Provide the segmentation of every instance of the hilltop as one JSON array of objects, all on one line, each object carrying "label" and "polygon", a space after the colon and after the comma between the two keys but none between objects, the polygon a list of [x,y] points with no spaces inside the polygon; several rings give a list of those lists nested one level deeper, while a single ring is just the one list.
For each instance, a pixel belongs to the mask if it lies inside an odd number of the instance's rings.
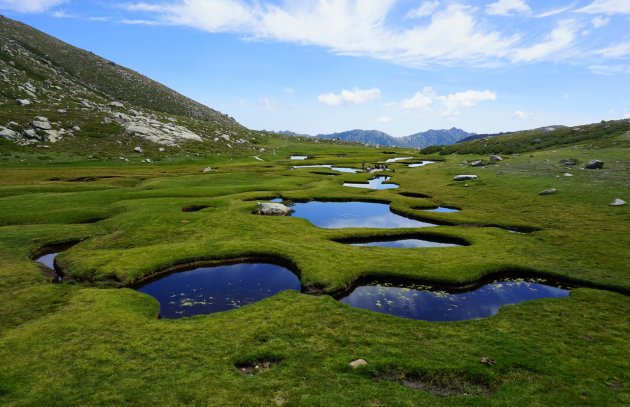
[{"label": "hilltop", "polygon": [[[420,148],[437,145],[450,145],[474,134],[454,127],[450,129],[430,130],[416,133],[408,136],[400,137],[394,137],[384,132],[376,130],[364,130],[356,129],[343,132],[327,134],[318,134],[316,137],[320,139],[337,139],[348,142],[355,142],[370,145],[375,145],[387,147]],[[291,132],[283,132],[283,134],[294,135],[298,135]]]}]

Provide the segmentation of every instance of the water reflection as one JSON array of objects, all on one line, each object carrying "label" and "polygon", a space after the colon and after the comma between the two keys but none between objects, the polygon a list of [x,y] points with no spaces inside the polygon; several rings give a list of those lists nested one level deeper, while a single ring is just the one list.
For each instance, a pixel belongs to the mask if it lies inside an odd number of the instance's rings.
[{"label": "water reflection", "polygon": [[351,245],[356,246],[376,247],[395,248],[429,248],[462,246],[454,243],[449,243],[419,239],[413,239],[408,239],[386,240],[381,240],[365,242],[350,243]]},{"label": "water reflection", "polygon": [[431,164],[436,163],[433,161],[424,161],[424,160],[419,163],[416,163],[408,165],[409,168],[415,168],[420,167]]},{"label": "water reflection", "polygon": [[239,264],[211,267],[202,267],[187,271],[173,273],[142,286],[138,291],[148,294],[156,298],[160,304],[160,315],[164,318],[178,318],[224,311],[241,307],[274,295],[284,290],[301,290],[301,285],[297,276],[287,268],[273,264],[263,263],[239,263]]},{"label": "water reflection", "polygon": [[390,183],[386,184],[385,182],[389,181],[392,177],[384,176],[378,176],[371,179],[366,183],[344,183],[343,185],[348,187],[361,188],[372,189],[377,190],[394,189],[399,187],[399,184]]},{"label": "water reflection", "polygon": [[329,168],[333,171],[335,171],[345,173],[357,173],[361,171],[361,170],[353,168],[345,167],[334,167],[331,165],[327,165],[322,164],[318,165],[309,165],[295,166],[291,167],[294,169],[305,168]]},{"label": "water reflection", "polygon": [[386,163],[392,163],[404,160],[411,159],[414,157],[397,157],[395,158],[388,159],[387,158]]},{"label": "water reflection", "polygon": [[502,306],[543,298],[557,298],[569,296],[569,290],[548,285],[538,282],[522,280],[504,280],[485,285],[473,291],[461,293],[450,293],[442,291],[431,291],[429,287],[397,287],[385,285],[367,285],[358,287],[340,301],[350,306],[406,318],[436,322],[442,322],[485,318],[496,314]]},{"label": "water reflection", "polygon": [[459,212],[460,211],[459,209],[446,207],[439,206],[436,208],[423,210],[423,211],[428,212],[447,213]]},{"label": "water reflection", "polygon": [[54,264],[54,259],[61,253],[57,252],[55,253],[51,253],[44,255],[34,260],[44,265],[50,269],[53,270],[55,269]]},{"label": "water reflection", "polygon": [[408,218],[392,213],[388,204],[360,202],[325,202],[313,201],[305,203],[295,203],[292,207],[294,210],[293,216],[306,219],[316,226],[324,228],[415,228],[433,226],[437,225]]}]

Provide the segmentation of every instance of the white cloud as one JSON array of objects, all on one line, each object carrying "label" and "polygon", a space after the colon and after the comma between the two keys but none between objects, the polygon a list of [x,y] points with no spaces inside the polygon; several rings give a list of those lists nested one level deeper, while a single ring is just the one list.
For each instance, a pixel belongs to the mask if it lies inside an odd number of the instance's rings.
[{"label": "white cloud", "polygon": [[160,23],[153,20],[137,19],[124,19],[120,21],[122,24],[131,25],[136,25],[155,26],[160,25]]},{"label": "white cloud", "polygon": [[431,15],[439,6],[439,1],[425,1],[418,7],[409,11],[404,18],[409,19],[422,18]]},{"label": "white cloud", "polygon": [[572,20],[565,20],[559,22],[556,28],[546,37],[544,41],[529,47],[518,49],[513,56],[513,60],[518,61],[523,61],[528,62],[536,60],[544,59],[565,49],[572,44],[576,37],[577,28],[576,23]]},{"label": "white cloud", "polygon": [[630,119],[630,112],[629,112],[624,115],[624,119]]},{"label": "white cloud", "polygon": [[626,0],[594,0],[591,4],[577,10],[578,12],[592,14],[605,14],[609,15],[620,14],[630,14],[630,1]]},{"label": "white cloud", "polygon": [[440,103],[442,116],[452,117],[459,116],[462,108],[469,108],[474,106],[481,102],[486,101],[496,100],[497,95],[490,91],[469,90],[445,95],[439,95],[430,87],[426,87],[421,91],[417,92],[410,98],[402,100],[398,105],[402,109],[408,111],[414,110],[423,111],[431,111],[434,103]]},{"label": "white cloud", "polygon": [[554,9],[544,12],[535,15],[536,18],[544,18],[554,16],[560,14],[561,14],[574,8],[579,2],[579,0],[577,0],[572,3],[566,6]]},{"label": "white cloud", "polygon": [[531,116],[531,114],[525,112],[520,110],[519,110],[515,112],[514,112],[512,116],[513,119],[518,119],[520,120],[525,119]]},{"label": "white cloud", "polygon": [[386,124],[391,122],[391,118],[388,116],[382,116],[377,119],[377,122],[382,124]]},{"label": "white cloud", "polygon": [[466,107],[472,107],[483,101],[492,101],[497,99],[496,94],[487,90],[483,91],[471,90],[467,90],[467,91],[451,94],[444,96],[438,96],[438,99],[442,104],[444,108],[441,115],[451,117],[460,115],[461,113],[460,109]]},{"label": "white cloud", "polygon": [[338,94],[332,93],[322,94],[317,97],[318,101],[329,106],[339,106],[349,104],[363,104],[378,99],[381,93],[378,88],[364,89],[353,88],[352,90],[343,90]]},{"label": "white cloud", "polygon": [[486,5],[486,13],[490,15],[494,15],[509,16],[516,14],[527,14],[531,13],[531,9],[524,0],[498,0],[497,2]]},{"label": "white cloud", "polygon": [[600,28],[605,26],[608,25],[612,18],[608,17],[604,17],[598,16],[591,20],[592,25],[596,28]]},{"label": "white cloud", "polygon": [[294,95],[295,93],[295,89],[291,87],[288,86],[284,88],[284,92],[288,95]]},{"label": "white cloud", "polygon": [[404,100],[399,103],[400,107],[404,110],[417,110],[430,111],[433,103],[437,96],[434,90],[430,87],[426,87],[421,91],[417,92],[410,98]]},{"label": "white cloud", "polygon": [[624,43],[620,43],[600,50],[595,53],[601,55],[606,58],[624,58],[630,56],[630,41]]},{"label": "white cloud", "polygon": [[271,99],[267,97],[264,97],[260,98],[260,104],[268,111],[275,111],[276,109]]},{"label": "white cloud", "polygon": [[64,3],[68,0],[0,0],[0,9],[13,11],[25,13],[40,13],[49,10],[54,7]]}]

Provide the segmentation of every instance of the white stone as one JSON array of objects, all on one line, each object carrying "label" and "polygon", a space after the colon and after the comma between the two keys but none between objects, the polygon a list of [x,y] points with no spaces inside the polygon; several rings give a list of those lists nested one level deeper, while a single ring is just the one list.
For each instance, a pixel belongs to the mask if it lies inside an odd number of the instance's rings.
[{"label": "white stone", "polygon": [[17,137],[18,133],[12,130],[7,128],[2,128],[4,129],[0,130],[0,137],[2,137],[6,139],[13,139]]},{"label": "white stone", "polygon": [[134,149],[135,152],[139,153],[143,153],[143,149],[140,146],[136,146]]},{"label": "white stone", "polygon": [[75,125],[75,126],[72,127],[72,130],[75,131],[80,131],[81,129],[80,127]]},{"label": "white stone", "polygon": [[291,213],[291,209],[283,204],[270,202],[268,203],[257,203],[258,208],[256,213],[263,215],[284,216]]},{"label": "white stone", "polygon": [[119,108],[124,108],[124,104],[120,102],[116,101],[112,101],[114,102],[109,103],[109,106]]},{"label": "white stone", "polygon": [[357,360],[350,362],[349,365],[351,368],[356,369],[361,366],[369,365],[368,364],[368,362],[363,359],[357,359]]},{"label": "white stone", "polygon": [[24,131],[24,135],[29,138],[36,138],[38,137],[36,131],[33,129],[28,129]]},{"label": "white stone", "polygon": [[453,178],[454,181],[462,181],[473,180],[477,180],[479,176],[475,175],[458,175]]},{"label": "white stone", "polygon": [[157,150],[160,152],[164,152],[166,150],[162,147],[161,147]]},{"label": "white stone", "polygon": [[619,198],[617,198],[609,205],[612,206],[622,206],[626,204],[626,202]]},{"label": "white stone", "polygon": [[212,171],[212,169],[209,165],[208,167],[206,167],[201,171],[204,173],[208,173]]},{"label": "white stone", "polygon": [[31,104],[31,101],[27,99],[17,99],[17,103],[22,106],[26,106]]},{"label": "white stone", "polygon": [[39,121],[47,122],[50,120],[46,117],[40,116],[36,116],[34,120]]},{"label": "white stone", "polygon": [[53,128],[52,127],[51,124],[47,121],[40,121],[36,120],[31,123],[34,128],[45,130],[49,130]]}]

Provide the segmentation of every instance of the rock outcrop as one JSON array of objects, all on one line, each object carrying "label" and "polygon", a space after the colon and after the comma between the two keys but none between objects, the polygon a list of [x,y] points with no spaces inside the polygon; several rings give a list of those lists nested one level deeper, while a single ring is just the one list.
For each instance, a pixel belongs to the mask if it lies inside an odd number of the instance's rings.
[{"label": "rock outcrop", "polygon": [[288,215],[293,211],[288,207],[279,203],[262,203],[258,202],[257,205],[257,209],[256,213],[262,215],[280,216],[284,216]]}]

